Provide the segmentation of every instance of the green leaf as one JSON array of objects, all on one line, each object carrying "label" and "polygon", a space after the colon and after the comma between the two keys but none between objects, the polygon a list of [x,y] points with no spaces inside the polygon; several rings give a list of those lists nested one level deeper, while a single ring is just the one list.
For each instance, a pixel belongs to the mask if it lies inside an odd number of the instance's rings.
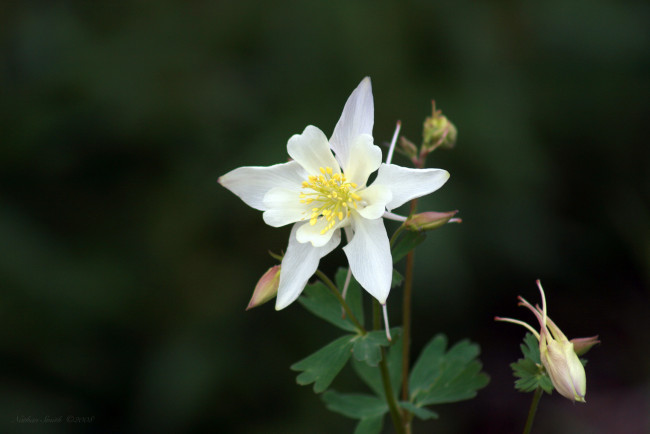
[{"label": "green leaf", "polygon": [[379,434],[383,427],[383,423],[384,415],[380,415],[378,416],[370,417],[361,419],[356,428],[353,434]]},{"label": "green leaf", "polygon": [[[402,362],[401,353],[402,347],[401,328],[396,328],[391,330],[393,340],[386,356],[388,365],[389,373],[394,394],[397,398],[401,387],[401,372]],[[379,368],[370,366],[366,363],[352,359],[352,363],[353,367],[358,376],[363,380],[375,394],[385,400],[384,389]]]},{"label": "green leaf", "polygon": [[531,333],[527,333],[524,338],[524,343],[519,346],[525,358],[529,359],[535,363],[540,364],[541,362],[540,354],[539,349],[539,342],[535,336]]},{"label": "green leaf", "polygon": [[480,351],[478,345],[473,344],[466,340],[461,341],[446,352],[447,340],[444,335],[437,335],[423,350],[413,368],[410,378],[410,391],[411,401],[417,406],[455,402],[472,398],[476,396],[477,390],[486,386],[489,381],[489,377],[481,371],[482,365],[476,358]]},{"label": "green leaf", "polygon": [[531,392],[540,387],[546,392],[550,394],[554,388],[550,379],[542,365],[535,364],[532,360],[525,358],[511,364],[510,365],[513,370],[514,376],[519,378],[515,381],[515,388],[522,392]]},{"label": "green leaf", "polygon": [[438,419],[439,415],[437,413],[430,410],[426,408],[417,406],[409,402],[399,401],[400,408],[401,407],[412,413],[417,417],[422,420],[434,419]]},{"label": "green leaf", "polygon": [[373,331],[361,336],[356,337],[354,342],[353,353],[356,360],[363,361],[369,365],[374,367],[378,365],[382,358],[381,351],[381,347],[386,347],[390,345],[390,343],[387,338],[385,331]]},{"label": "green leaf", "polygon": [[397,270],[393,269],[391,288],[395,287],[400,286],[403,281],[404,278]]},{"label": "green leaf", "polygon": [[[364,324],[364,314],[362,302],[362,291],[360,285],[353,276],[351,276],[346,297],[346,301],[352,312],[359,322],[360,324]],[[340,292],[343,293],[344,286],[348,271],[348,268],[338,268],[335,278],[336,284]],[[340,304],[339,305],[339,311],[341,311]]]},{"label": "green leaf", "polygon": [[[359,331],[348,318],[343,318],[341,305],[336,297],[329,288],[327,288],[321,281],[307,286],[298,301],[309,311],[315,315],[346,331],[353,332]],[[347,296],[350,296],[354,297],[353,293]]]},{"label": "green leaf", "polygon": [[395,245],[392,249],[393,263],[396,263],[409,253],[413,249],[418,245],[423,242],[426,237],[426,232],[414,232],[408,231]]},{"label": "green leaf", "polygon": [[541,363],[537,337],[528,332],[524,338],[524,342],[520,347],[524,357],[515,362],[510,365],[513,370],[514,376],[518,378],[515,382],[515,388],[522,392],[530,392],[536,390],[539,386],[546,392],[550,394],[554,390],[551,380]]},{"label": "green leaf", "polygon": [[388,411],[388,406],[384,401],[372,395],[358,394],[344,394],[329,390],[322,395],[322,399],[328,409],[332,411],[354,419],[365,419],[370,417],[381,416]]},{"label": "green leaf", "polygon": [[292,365],[291,369],[297,371],[303,371],[296,378],[297,383],[301,385],[306,385],[314,383],[314,393],[324,392],[346,363],[350,357],[354,339],[357,335],[345,335],[329,344],[302,360]]}]

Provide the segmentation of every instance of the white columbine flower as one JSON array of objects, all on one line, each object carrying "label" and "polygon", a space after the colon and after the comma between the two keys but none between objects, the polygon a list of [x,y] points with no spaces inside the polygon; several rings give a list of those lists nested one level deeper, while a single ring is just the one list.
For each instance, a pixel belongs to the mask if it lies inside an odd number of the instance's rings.
[{"label": "white columbine flower", "polygon": [[[311,125],[306,127],[302,134],[291,136],[286,147],[293,161],[266,167],[240,167],[219,178],[220,184],[239,196],[246,204],[263,212],[264,221],[270,226],[279,227],[294,223],[282,263],[275,309],[283,309],[297,299],[318,266],[320,259],[337,247],[341,240],[341,229],[345,230],[348,243],[343,249],[348,259],[351,271],[361,286],[381,303],[385,303],[390,290],[393,266],[388,237],[382,219],[384,213],[400,206],[410,200],[430,193],[441,187],[449,177],[448,171],[438,169],[410,169],[391,164],[382,164],[382,151],[373,142],[372,131],[374,119],[374,108],[370,80],[367,76],[351,94],[329,141],[321,130]],[[367,185],[368,177],[378,169],[378,174],[371,186]]]}]

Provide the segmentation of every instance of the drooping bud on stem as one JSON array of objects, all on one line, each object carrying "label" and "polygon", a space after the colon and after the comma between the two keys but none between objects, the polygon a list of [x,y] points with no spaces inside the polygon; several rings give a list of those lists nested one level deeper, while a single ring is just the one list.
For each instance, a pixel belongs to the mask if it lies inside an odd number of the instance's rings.
[{"label": "drooping bud on stem", "polygon": [[509,318],[496,317],[496,321],[503,321],[522,325],[533,333],[539,342],[540,359],[555,389],[563,396],[573,401],[585,402],[586,388],[586,376],[584,367],[578,356],[585,353],[594,345],[599,343],[598,336],[569,340],[559,328],[547,315],[547,309],[545,295],[541,283],[538,279],[537,283],[542,299],[542,307],[532,305],[521,296],[519,305],[528,308],[536,317],[539,323],[540,329],[539,334],[529,325],[521,321]]},{"label": "drooping bud on stem", "polygon": [[277,265],[272,267],[261,277],[257,283],[252,296],[246,310],[249,310],[265,303],[274,298],[277,294],[280,278],[280,272],[281,266]]}]

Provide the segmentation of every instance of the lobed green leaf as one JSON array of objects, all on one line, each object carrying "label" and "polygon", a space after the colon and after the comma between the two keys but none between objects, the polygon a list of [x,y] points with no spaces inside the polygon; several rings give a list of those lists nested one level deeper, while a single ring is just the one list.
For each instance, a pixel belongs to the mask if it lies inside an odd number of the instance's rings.
[{"label": "lobed green leaf", "polygon": [[354,343],[353,352],[355,360],[364,362],[373,367],[376,367],[381,360],[381,347],[386,347],[390,345],[384,330],[381,331],[373,331],[355,338]]},{"label": "lobed green leaf", "polygon": [[537,364],[530,359],[524,358],[526,359],[520,359],[510,365],[513,370],[514,376],[519,378],[515,381],[515,388],[522,392],[531,392],[540,387],[547,393],[551,393],[554,387],[553,386],[549,376],[547,375],[543,366]]},{"label": "lobed green leaf", "polygon": [[322,395],[322,399],[328,409],[332,411],[354,419],[363,419],[371,417],[380,416],[384,414],[388,411],[388,405],[383,401],[375,396],[363,394],[347,394],[339,393],[331,390],[326,392]]},{"label": "lobed green leaf", "polygon": [[399,261],[418,245],[423,242],[426,238],[426,232],[419,232],[407,231],[405,235],[401,237],[397,243],[393,246],[392,251],[393,263],[397,263]]},{"label": "lobed green leaf", "polygon": [[411,401],[417,406],[455,402],[472,398],[476,396],[477,390],[486,386],[489,381],[489,377],[481,371],[482,365],[476,358],[480,351],[478,345],[473,344],[466,340],[460,341],[446,352],[447,340],[444,335],[437,335],[425,347],[415,364],[411,373],[409,386]]},{"label": "lobed green leaf", "polygon": [[[396,398],[401,387],[401,368],[402,364],[401,351],[402,345],[401,332],[401,328],[393,328],[391,332],[393,339],[386,356],[391,384]],[[370,366],[367,363],[353,359],[352,364],[355,371],[364,383],[378,396],[385,400],[384,389],[379,368]]]},{"label": "lobed green leaf", "polygon": [[520,348],[525,358],[529,359],[535,363],[540,364],[541,362],[539,348],[539,342],[535,336],[531,333],[527,333],[524,338],[524,343],[520,344]]},{"label": "lobed green leaf", "polygon": [[383,423],[384,415],[379,415],[377,416],[369,417],[360,420],[355,429],[354,434],[380,434],[383,427]]},{"label": "lobed green leaf", "polygon": [[344,318],[342,314],[342,309],[338,300],[331,290],[325,286],[322,282],[317,282],[307,286],[298,300],[304,308],[316,316],[321,318],[346,331],[353,332],[357,332],[357,328],[348,318]]},{"label": "lobed green leaf", "polygon": [[297,383],[301,385],[306,385],[314,383],[313,392],[320,393],[327,389],[336,376],[344,366],[352,354],[353,342],[357,335],[345,335],[329,344],[302,360],[292,365],[291,369],[297,371],[303,371],[296,378]]},{"label": "lobed green leaf", "polygon": [[400,401],[399,404],[400,406],[413,414],[417,417],[422,420],[434,419],[438,419],[439,415],[437,413],[430,410],[424,407],[420,407],[413,404],[409,402]]},{"label": "lobed green leaf", "polygon": [[513,370],[513,375],[518,378],[515,382],[515,388],[522,392],[530,392],[535,390],[540,387],[549,394],[553,391],[554,387],[540,360],[539,345],[537,338],[532,333],[527,333],[524,338],[524,342],[520,346],[524,358],[520,359],[510,365]]}]

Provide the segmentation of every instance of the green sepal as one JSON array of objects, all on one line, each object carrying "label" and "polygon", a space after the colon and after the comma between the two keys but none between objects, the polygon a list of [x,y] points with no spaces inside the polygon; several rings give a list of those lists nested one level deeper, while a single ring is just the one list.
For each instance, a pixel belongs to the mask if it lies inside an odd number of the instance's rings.
[{"label": "green sepal", "polygon": [[289,367],[295,371],[303,371],[296,378],[297,383],[301,385],[306,385],[314,383],[313,389],[315,393],[320,393],[327,389],[327,388],[344,366],[352,354],[353,341],[358,335],[345,335],[330,343],[316,352]]},{"label": "green sepal", "polygon": [[409,231],[403,235],[399,241],[395,244],[392,250],[393,263],[396,263],[409,253],[409,252],[426,239],[426,232],[413,232]]},{"label": "green sepal", "polygon": [[513,370],[513,375],[518,378],[515,382],[515,387],[518,391],[525,392],[531,392],[540,387],[547,393],[551,393],[554,387],[540,360],[539,345],[537,338],[529,332],[524,338],[524,343],[520,345],[521,350],[524,357],[509,365]]},{"label": "green sepal", "polygon": [[476,396],[477,391],[488,384],[489,378],[486,374],[481,372],[482,364],[476,359],[480,351],[479,346],[466,340],[460,341],[446,352],[447,338],[443,335],[437,335],[426,345],[412,370],[409,383],[410,395],[410,401],[419,407],[426,405],[455,402],[470,399]]}]

